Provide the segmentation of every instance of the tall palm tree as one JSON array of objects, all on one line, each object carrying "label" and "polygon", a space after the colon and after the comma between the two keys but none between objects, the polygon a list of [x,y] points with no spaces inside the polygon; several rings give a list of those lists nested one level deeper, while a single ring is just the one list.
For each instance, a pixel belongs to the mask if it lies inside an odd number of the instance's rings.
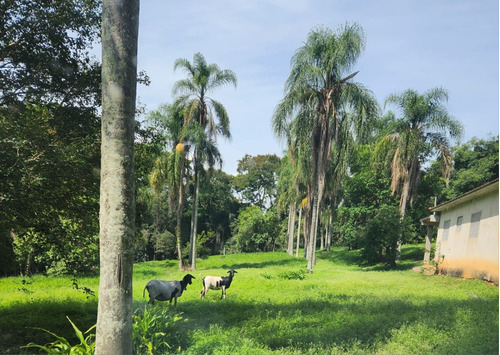
[{"label": "tall palm tree", "polygon": [[[229,84],[237,86],[237,77],[233,71],[226,69],[221,69],[215,64],[208,64],[201,53],[195,53],[192,64],[186,59],[178,58],[174,64],[174,70],[181,69],[187,74],[187,78],[179,80],[175,83],[172,91],[174,96],[178,95],[176,99],[176,104],[184,109],[185,126],[191,126],[196,125],[200,128],[194,136],[194,160],[195,190],[194,194],[190,241],[190,263],[192,268],[196,270],[196,250],[197,216],[198,206],[200,173],[205,162],[204,158],[209,158],[208,163],[211,164],[210,152],[217,153],[216,146],[216,139],[218,134],[230,139],[229,117],[224,106],[209,95],[217,89]],[[206,153],[202,153],[204,148]]]},{"label": "tall palm tree", "polygon": [[358,72],[351,72],[365,45],[364,31],[357,23],[340,26],[336,32],[321,26],[309,32],[306,43],[296,51],[291,60],[291,72],[285,84],[285,96],[276,108],[273,118],[273,129],[279,136],[285,134],[290,124],[288,120],[293,119],[297,123],[292,125],[296,130],[294,134],[299,137],[307,137],[311,148],[310,165],[310,177],[308,181],[308,231],[309,236],[308,259],[308,271],[312,272],[320,205],[324,195],[328,163],[331,158],[332,143],[338,145],[344,144],[339,135],[341,125],[347,125],[356,132],[358,136],[362,136],[369,119],[377,110],[377,105],[371,92],[358,83],[351,82]]},{"label": "tall palm tree", "polygon": [[384,155],[391,163],[392,193],[400,192],[399,212],[403,218],[409,201],[411,206],[415,198],[423,164],[432,156],[437,154],[442,164],[442,171],[444,179],[448,182],[452,167],[452,159],[450,151],[450,138],[458,140],[462,137],[463,129],[461,122],[453,118],[447,111],[443,103],[448,100],[448,92],[442,88],[434,88],[422,94],[410,89],[398,94],[392,94],[386,99],[385,104],[394,105],[403,116],[396,120],[396,127],[395,132],[387,135],[381,139],[374,150],[374,154],[378,156]]},{"label": "tall palm tree", "polygon": [[187,184],[189,173],[187,167],[185,156],[190,146],[182,143],[185,133],[183,127],[183,112],[177,107],[173,105],[161,105],[159,109],[151,113],[149,119],[157,122],[158,125],[163,128],[167,143],[170,147],[170,151],[163,152],[156,160],[150,176],[150,184],[157,194],[161,193],[163,186],[167,185],[169,200],[169,211],[176,211],[176,247],[178,256],[179,272],[183,267],[181,248],[181,232],[182,212],[184,204],[185,184]]}]

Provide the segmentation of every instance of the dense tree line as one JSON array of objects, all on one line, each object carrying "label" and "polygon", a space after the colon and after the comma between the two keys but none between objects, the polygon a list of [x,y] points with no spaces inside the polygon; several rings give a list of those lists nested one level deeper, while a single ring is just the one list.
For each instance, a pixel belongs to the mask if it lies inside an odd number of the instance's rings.
[{"label": "dense tree line", "polygon": [[4,246],[1,273],[6,274],[16,272],[27,273],[48,271],[97,270],[98,203],[99,187],[99,149],[100,121],[97,108],[100,104],[100,64],[89,55],[89,48],[98,40],[100,23],[100,2],[76,0],[69,2],[3,1],[0,5],[0,17],[3,29],[0,34],[0,155],[0,237]]},{"label": "dense tree line", "polygon": [[[498,137],[474,138],[463,144],[452,144],[461,133],[460,123],[446,112],[447,91],[440,87],[423,93],[409,90],[391,95],[385,102],[389,110],[384,112],[368,89],[356,81],[356,60],[361,56],[365,43],[363,29],[358,24],[347,24],[334,30],[322,27],[313,29],[293,58],[284,98],[279,102],[272,120],[275,133],[286,142],[287,149],[281,158],[273,154],[241,157],[235,177],[216,169],[222,160],[215,136],[230,137],[229,113],[215,97],[217,87],[236,84],[236,73],[208,63],[200,52],[192,60],[178,59],[174,66],[187,76],[176,83],[171,103],[163,105],[150,112],[135,125],[135,222],[134,261],[177,259],[180,267],[195,266],[196,258],[218,253],[282,250],[308,258],[308,269],[313,270],[315,250],[336,244],[363,250],[366,261],[395,263],[400,243],[422,241],[425,234],[418,223],[435,201],[442,202],[498,177]],[[88,273],[98,271],[101,122],[99,110],[101,103],[101,64],[90,56],[88,48],[100,40],[100,5],[99,1],[75,0],[70,2],[4,1],[0,6],[0,16],[4,30],[0,34],[0,274],[61,273]],[[147,84],[147,77],[141,76],[136,80]]]}]

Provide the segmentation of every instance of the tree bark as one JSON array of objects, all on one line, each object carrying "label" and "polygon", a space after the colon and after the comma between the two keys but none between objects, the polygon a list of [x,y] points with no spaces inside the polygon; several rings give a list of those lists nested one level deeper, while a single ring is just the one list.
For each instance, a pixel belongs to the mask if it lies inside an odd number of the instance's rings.
[{"label": "tree bark", "polygon": [[[403,178],[403,185],[400,199],[399,210],[401,217],[402,222],[405,216],[406,208],[411,194],[412,184],[418,184],[418,181],[414,181],[417,179],[419,167],[418,160],[416,157],[413,157],[411,161],[407,172]],[[396,259],[398,262],[401,258],[402,236],[399,236],[397,243],[397,252]]]},{"label": "tree bark", "polygon": [[[195,164],[195,189],[193,205],[192,212],[191,226],[190,245],[190,253],[189,257],[192,270],[196,270],[196,264],[197,250],[196,246],[197,232],[197,219],[199,199],[199,169],[196,165],[199,161],[197,158],[194,164]],[[195,155],[198,154],[196,150]]]},{"label": "tree bark", "polygon": [[102,122],[100,208],[100,276],[98,310],[96,336],[96,354],[133,354],[132,333],[132,295],[133,245],[135,222],[134,157],[133,149],[137,70],[137,47],[139,12],[139,0],[103,0],[102,29]]},{"label": "tree bark", "polygon": [[424,257],[424,265],[428,265],[430,261],[431,249],[432,241],[432,237],[433,227],[430,225],[427,226],[426,243]]},{"label": "tree bark", "polygon": [[300,236],[301,224],[302,212],[303,208],[301,206],[299,209],[299,216],[297,232],[296,250],[296,255],[294,256],[298,257],[299,255]]},{"label": "tree bark", "polygon": [[288,240],[287,251],[289,255],[293,255],[293,248],[295,229],[295,220],[296,210],[295,203],[291,203],[289,207],[289,223]]},{"label": "tree bark", "polygon": [[311,210],[312,208],[311,217],[311,226],[309,232],[309,237],[307,253],[307,261],[308,259],[307,269],[309,273],[313,272],[314,259],[314,255],[316,247],[317,228],[318,216],[318,202],[317,204],[318,196],[317,186],[312,199],[312,203]]},{"label": "tree bark", "polygon": [[179,171],[179,176],[178,197],[177,195],[178,201],[177,205],[176,226],[176,245],[178,257],[179,271],[182,271],[183,267],[182,255],[181,246],[181,232],[182,220],[183,198],[183,178],[182,174],[184,169],[184,158],[182,158]]},{"label": "tree bark", "polygon": [[333,211],[330,211],[330,212],[327,229],[327,234],[326,251],[329,252],[330,252],[331,248],[332,238],[332,225],[333,215]]}]

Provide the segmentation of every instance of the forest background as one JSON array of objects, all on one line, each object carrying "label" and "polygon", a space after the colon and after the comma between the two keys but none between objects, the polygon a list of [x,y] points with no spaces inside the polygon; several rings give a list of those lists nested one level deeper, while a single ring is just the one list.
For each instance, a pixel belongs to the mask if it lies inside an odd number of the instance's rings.
[{"label": "forest background", "polygon": [[[6,1],[1,4],[0,15],[5,29],[0,36],[0,153],[0,275],[44,273],[53,275],[97,273],[98,267],[98,232],[100,149],[100,63],[90,54],[91,47],[100,40],[100,6],[98,1],[48,2],[44,7],[29,1]],[[252,156],[247,154],[238,161],[237,175],[229,175],[218,169],[204,169],[200,175],[197,239],[197,257],[226,253],[286,250],[289,245],[289,204],[286,196],[289,189],[290,157],[286,153],[282,158],[274,154]],[[335,199],[328,199],[322,207],[317,248],[327,248],[329,234],[333,243],[363,250],[366,262],[387,262],[386,248],[397,236],[388,241],[387,235],[371,233],[381,219],[397,219],[398,196],[391,192],[391,170],[387,164],[373,164],[373,151],[381,139],[397,127],[397,118],[389,111],[372,118],[374,123],[364,141],[356,147],[348,162],[349,174],[342,182]],[[150,112],[139,108],[136,129],[135,163],[137,207],[135,249],[136,261],[176,259],[176,216],[168,199],[169,187],[167,182],[153,179],[159,158],[177,146],[170,136],[169,120],[175,118],[170,105],[166,104]],[[437,157],[433,155],[422,170],[416,198],[403,223],[405,243],[422,242],[426,233],[418,223],[436,201],[442,202],[498,177],[498,135],[471,139],[452,148],[453,169],[448,184],[441,176],[441,170]],[[196,176],[191,173],[186,180],[187,192],[181,219],[181,251],[186,263],[189,253],[189,236]],[[137,80],[144,85],[151,83],[147,73],[141,72]]]}]

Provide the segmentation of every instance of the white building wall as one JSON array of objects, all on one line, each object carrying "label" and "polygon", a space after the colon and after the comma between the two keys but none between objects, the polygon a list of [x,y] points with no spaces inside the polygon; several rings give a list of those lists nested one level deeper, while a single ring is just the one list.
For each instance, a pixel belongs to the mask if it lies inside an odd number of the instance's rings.
[{"label": "white building wall", "polygon": [[[440,272],[463,277],[487,279],[498,284],[499,276],[499,221],[498,217],[499,209],[498,189],[493,193],[471,199],[457,206],[452,207],[448,210],[442,211],[438,231],[435,260],[439,262]],[[471,237],[471,229],[473,225],[471,221],[472,215],[481,212],[477,237]],[[446,239],[445,225],[449,222],[448,235]],[[460,217],[463,219],[460,227]]]}]

